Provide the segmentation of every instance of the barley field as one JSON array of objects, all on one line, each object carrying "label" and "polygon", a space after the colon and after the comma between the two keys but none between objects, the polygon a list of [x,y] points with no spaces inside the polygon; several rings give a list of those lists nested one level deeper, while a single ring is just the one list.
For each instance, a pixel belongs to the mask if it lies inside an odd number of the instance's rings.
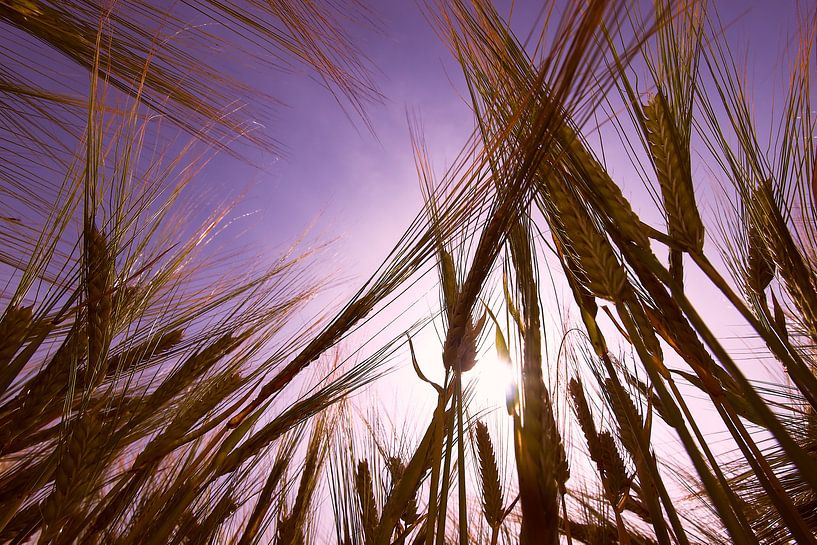
[{"label": "barley field", "polygon": [[734,2],[723,0],[384,1],[348,0],[0,0],[0,544],[336,544],[340,545],[559,544],[683,545],[817,543],[817,116],[811,107],[817,8],[813,3]]}]

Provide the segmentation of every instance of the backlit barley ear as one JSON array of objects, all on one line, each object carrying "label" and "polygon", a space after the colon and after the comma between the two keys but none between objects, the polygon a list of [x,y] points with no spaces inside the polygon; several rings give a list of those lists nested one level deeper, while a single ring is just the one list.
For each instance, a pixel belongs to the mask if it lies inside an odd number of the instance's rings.
[{"label": "backlit barley ear", "polygon": [[440,269],[440,274],[446,311],[451,314],[456,306],[458,293],[458,284],[455,266],[453,258],[450,253],[443,248],[439,249]]},{"label": "backlit barley ear", "polygon": [[772,294],[774,324],[776,331],[784,340],[788,340],[788,333],[786,323],[785,313],[776,296]]},{"label": "backlit barley ear", "polygon": [[145,464],[165,455],[178,447],[182,438],[195,424],[215,408],[241,384],[241,377],[237,374],[231,374],[225,377],[214,379],[204,386],[202,391],[198,393],[196,399],[190,402],[185,402],[164,430],[154,438],[139,455],[134,463],[135,468],[141,467]]},{"label": "backlit barley ear", "polygon": [[135,346],[130,347],[116,355],[110,357],[106,365],[108,377],[118,374],[124,374],[133,369],[157,356],[159,356],[170,350],[182,340],[183,332],[179,329],[163,332]]},{"label": "backlit barley ear", "polygon": [[63,520],[71,511],[80,508],[75,502],[83,500],[91,487],[95,466],[92,462],[92,458],[99,455],[95,450],[95,438],[99,431],[97,414],[88,413],[75,420],[64,448],[55,452],[58,457],[54,480],[54,489],[43,503],[44,536],[55,536],[60,530]]},{"label": "backlit barley ear", "polygon": [[566,484],[570,477],[570,469],[566,451],[561,434],[556,431],[555,436],[557,452],[556,467],[555,474],[559,489],[560,494],[564,495],[567,493]]},{"label": "backlit barley ear", "polygon": [[664,379],[669,377],[669,372],[664,362],[663,350],[657,337],[653,326],[650,322],[646,312],[640,304],[636,303],[628,306],[628,310],[633,321],[636,329],[631,335],[637,334],[644,347],[652,358],[651,363]]},{"label": "backlit barley ear", "polygon": [[0,366],[5,366],[11,361],[17,351],[25,340],[32,320],[32,307],[25,307],[9,306],[6,310],[0,322]]},{"label": "backlit barley ear", "polygon": [[575,378],[571,378],[568,386],[570,395],[572,399],[578,422],[588,443],[597,442],[598,433],[588,405],[585,396],[581,381]]},{"label": "backlit barley ear", "polygon": [[806,328],[813,341],[817,342],[817,291],[815,287],[815,277],[811,265],[804,258],[793,237],[775,197],[772,180],[768,179],[760,183],[755,193],[762,220],[763,234],[767,239],[767,246],[794,305],[797,309]]},{"label": "backlit barley ear", "polygon": [[191,384],[195,379],[203,374],[222,358],[231,352],[244,340],[242,336],[235,337],[231,334],[225,334],[208,346],[191,356],[175,371],[160,384],[155,391],[146,401],[144,410],[150,410],[160,407],[168,401],[175,395]]},{"label": "backlit barley ear", "polygon": [[646,137],[650,153],[653,159],[667,217],[669,235],[683,246],[687,251],[699,253],[703,248],[705,233],[695,200],[691,172],[688,144],[681,142],[666,100],[660,90],[643,108],[645,126],[647,130]]},{"label": "backlit barley ear", "polygon": [[645,248],[649,248],[649,241],[638,217],[632,209],[629,202],[623,195],[619,187],[610,177],[606,170],[587,149],[572,129],[563,125],[559,132],[575,162],[578,172],[596,194],[599,200],[605,205],[605,209],[613,223],[627,239]]},{"label": "backlit barley ear", "polygon": [[746,272],[747,276],[746,280],[749,287],[756,295],[760,296],[773,279],[775,274],[775,266],[764,240],[760,234],[754,221],[750,220],[747,237],[747,251]]},{"label": "backlit barley ear", "polygon": [[[482,316],[476,323],[468,317],[465,321],[465,326],[460,337],[455,337],[448,334],[443,352],[443,362],[446,367],[453,367],[457,371],[462,372],[466,372],[472,369],[476,363],[477,341],[484,325],[485,316]],[[459,317],[454,318],[459,321]]]},{"label": "backlit barley ear", "polygon": [[477,421],[474,434],[479,462],[479,470],[481,481],[483,510],[487,523],[491,529],[499,528],[503,520],[504,502],[498,468],[495,455],[495,451],[486,424]]},{"label": "backlit barley ear", "polygon": [[576,379],[571,379],[569,386],[569,392],[572,399],[577,418],[586,440],[591,459],[595,462],[601,476],[605,491],[614,507],[618,507],[618,502],[628,490],[631,479],[627,474],[622,458],[609,432],[597,432],[595,425],[586,400],[581,382]]},{"label": "backlit barley ear", "polygon": [[112,293],[111,286],[114,267],[105,237],[95,226],[91,226],[86,235],[87,296],[88,322],[88,368],[91,376],[104,377],[105,373],[103,366],[109,340],[109,333],[112,308]]},{"label": "backlit barley ear", "polygon": [[[469,313],[466,313],[463,306],[458,304],[455,308],[456,309],[449,317],[448,331],[446,337],[443,347],[443,363],[446,368],[460,369],[464,358],[469,358],[473,351],[474,357],[476,353],[476,346],[469,346],[472,337],[468,333],[470,322],[470,318]],[[470,361],[466,359],[465,364],[467,365]]]},{"label": "backlit barley ear", "polygon": [[14,401],[18,408],[14,416],[14,429],[4,428],[4,435],[9,432],[16,433],[29,430],[33,425],[37,429],[43,424],[39,421],[42,414],[47,414],[49,408],[63,403],[68,386],[72,366],[77,365],[82,355],[83,334],[81,324],[75,323],[45,368],[32,378],[25,387],[21,395]]},{"label": "backlit barley ear", "polygon": [[[398,456],[391,456],[387,461],[387,466],[390,474],[391,482],[391,489],[389,493],[390,498],[397,486],[397,484],[403,476],[406,468],[404,463]],[[409,499],[401,516],[401,520],[409,526],[419,519],[419,510],[417,502],[416,494]]]},{"label": "backlit barley ear", "polygon": [[584,284],[580,282],[576,271],[580,269],[575,262],[575,258],[572,254],[565,252],[562,243],[556,233],[552,233],[552,237],[557,253],[562,260],[564,269],[573,292],[574,298],[582,311],[587,313],[590,317],[595,318],[598,308],[594,297],[587,289]]},{"label": "backlit barley ear", "polygon": [[610,406],[618,424],[619,432],[619,438],[623,446],[630,452],[632,456],[639,456],[639,450],[637,438],[635,437],[636,430],[642,430],[642,421],[638,411],[629,394],[618,382],[608,378],[605,381],[605,386],[609,394]]},{"label": "backlit barley ear", "polygon": [[559,227],[556,232],[561,239],[563,250],[572,257],[569,263],[575,263],[577,269],[576,276],[595,296],[615,301],[621,298],[627,279],[626,272],[613,251],[609,241],[599,231],[581,204],[564,184],[563,180],[553,179],[549,186],[550,206],[552,210],[550,221]]},{"label": "backlit barley ear", "polygon": [[259,496],[253,511],[250,516],[243,534],[237,545],[250,545],[257,542],[254,540],[261,530],[265,518],[270,510],[273,498],[273,494],[279,483],[284,473],[287,463],[286,459],[278,459],[271,468],[264,486]]},{"label": "backlit barley ear", "polygon": [[604,485],[611,502],[614,507],[618,510],[619,503],[624,496],[628,492],[632,479],[628,474],[624,462],[612,436],[609,432],[605,431],[600,433],[598,437],[599,455],[598,465],[603,477]]},{"label": "backlit barley ear", "polygon": [[476,323],[470,320],[466,328],[464,337],[461,342],[457,360],[458,370],[461,372],[466,372],[472,369],[476,363],[477,341],[483,325],[479,322]]},{"label": "backlit barley ear", "polygon": [[371,474],[367,460],[360,460],[355,475],[355,485],[359,503],[360,502],[362,522],[366,543],[371,543],[374,536],[378,521],[378,516]]}]

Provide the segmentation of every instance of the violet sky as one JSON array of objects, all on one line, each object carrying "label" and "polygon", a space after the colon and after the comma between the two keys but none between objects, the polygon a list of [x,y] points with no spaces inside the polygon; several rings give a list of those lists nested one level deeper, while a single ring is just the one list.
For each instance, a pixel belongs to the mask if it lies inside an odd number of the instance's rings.
[{"label": "violet sky", "polygon": [[[260,252],[282,247],[311,225],[315,240],[338,239],[332,252],[343,275],[366,275],[380,262],[422,205],[411,149],[405,112],[411,111],[421,119],[431,155],[439,172],[454,158],[474,124],[463,96],[463,86],[457,67],[414,1],[384,0],[371,3],[383,26],[379,32],[360,31],[358,42],[375,67],[374,76],[386,100],[368,107],[374,135],[352,113],[350,118],[327,91],[306,78],[261,73],[254,82],[271,90],[287,104],[278,111],[278,124],[268,128],[287,146],[283,158],[265,154],[254,158],[262,168],[247,168],[226,157],[216,161],[207,170],[205,183],[249,188],[248,197],[239,211],[256,213],[242,221],[251,223],[242,227]],[[772,89],[778,89],[785,80],[784,54],[795,44],[794,25],[797,3],[793,0],[722,0],[713,2],[724,22],[729,23],[728,38],[745,64],[758,104],[758,115],[764,115]],[[524,5],[516,7],[515,27],[525,29]],[[623,183],[626,193],[636,196],[641,193],[637,183]],[[607,157],[612,163],[621,158]],[[701,196],[708,198],[704,187]]]}]

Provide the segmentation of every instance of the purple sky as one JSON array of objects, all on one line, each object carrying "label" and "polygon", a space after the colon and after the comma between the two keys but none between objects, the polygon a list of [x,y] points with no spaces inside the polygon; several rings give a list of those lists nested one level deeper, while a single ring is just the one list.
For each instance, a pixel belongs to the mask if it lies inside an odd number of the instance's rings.
[{"label": "purple sky", "polygon": [[[278,111],[278,123],[268,128],[286,147],[284,158],[263,154],[254,158],[263,168],[250,169],[228,158],[218,159],[207,171],[205,183],[238,187],[252,187],[240,211],[258,211],[244,227],[261,252],[285,244],[315,221],[314,234],[317,240],[341,238],[334,246],[343,274],[362,274],[371,270],[384,256],[422,205],[413,162],[406,119],[407,110],[415,112],[422,121],[429,147],[438,172],[454,157],[473,126],[470,112],[461,97],[463,88],[459,71],[414,2],[400,0],[373,3],[382,23],[382,32],[360,32],[359,45],[376,67],[375,77],[386,100],[367,109],[375,132],[373,136],[352,113],[350,120],[331,95],[312,81],[303,78],[260,73],[253,82],[270,90],[287,104]],[[779,56],[789,42],[795,1],[781,1],[714,1],[725,22],[736,21],[728,31],[737,53],[750,52],[745,61],[757,98],[762,104],[769,86],[783,82]],[[641,189],[624,183],[626,190],[639,194]],[[524,28],[524,17],[516,15],[517,28]]]}]

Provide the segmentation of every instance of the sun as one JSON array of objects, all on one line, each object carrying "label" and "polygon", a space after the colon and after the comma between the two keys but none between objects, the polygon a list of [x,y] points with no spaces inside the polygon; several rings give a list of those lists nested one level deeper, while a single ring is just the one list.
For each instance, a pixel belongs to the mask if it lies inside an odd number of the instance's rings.
[{"label": "sun", "polygon": [[508,363],[500,360],[494,350],[489,350],[480,356],[473,370],[473,377],[475,392],[475,400],[485,402],[491,405],[499,405],[504,407],[507,393],[514,383],[514,375],[512,366]]}]

